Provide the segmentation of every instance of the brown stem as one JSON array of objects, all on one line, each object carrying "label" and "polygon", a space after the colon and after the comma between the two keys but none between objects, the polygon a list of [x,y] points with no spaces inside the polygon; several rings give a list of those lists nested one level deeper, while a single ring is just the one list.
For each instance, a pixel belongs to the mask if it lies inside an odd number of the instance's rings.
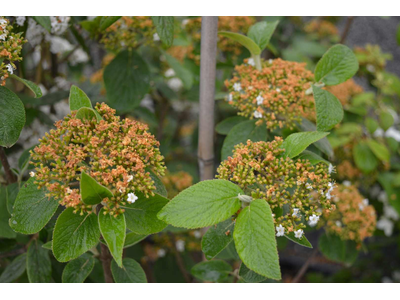
[{"label": "brown stem", "polygon": [[112,257],[109,251],[107,246],[102,243],[100,243],[101,247],[101,250],[100,259],[102,263],[105,281],[107,283],[114,283],[111,270],[111,263]]},{"label": "brown stem", "polygon": [[27,251],[26,250],[25,248],[21,248],[19,249],[13,250],[9,252],[1,254],[0,255],[0,259],[4,258],[9,257],[15,256],[23,253]]},{"label": "brown stem", "polygon": [[318,247],[315,247],[311,255],[305,262],[292,281],[292,283],[298,283],[304,275],[314,258],[317,255],[318,251]]},{"label": "brown stem", "polygon": [[179,251],[177,250],[176,245],[176,240],[175,235],[171,232],[169,232],[169,234],[173,247],[176,260],[178,267],[184,278],[187,283],[191,283],[192,282],[192,278],[191,277],[188,273],[184,265],[184,263]]},{"label": "brown stem", "polygon": [[347,37],[351,26],[353,22],[355,17],[354,16],[350,16],[349,18],[348,16],[346,23],[345,28],[343,32],[341,37],[340,42],[342,44],[344,43]]},{"label": "brown stem", "polygon": [[12,171],[9,164],[8,160],[3,147],[0,146],[0,160],[4,169],[7,182],[9,184],[13,183],[17,181],[17,177],[15,175]]},{"label": "brown stem", "polygon": [[218,21],[218,17],[209,16],[205,17],[202,17],[201,38],[201,50],[200,73],[200,104],[199,127],[198,160],[201,180],[213,179],[214,175],[214,125],[215,89],[216,67]]}]

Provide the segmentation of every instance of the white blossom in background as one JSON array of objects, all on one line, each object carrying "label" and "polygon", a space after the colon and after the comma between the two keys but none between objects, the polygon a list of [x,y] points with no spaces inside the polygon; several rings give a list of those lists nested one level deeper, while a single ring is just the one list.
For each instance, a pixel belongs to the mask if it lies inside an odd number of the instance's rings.
[{"label": "white blossom in background", "polygon": [[182,28],[185,28],[187,24],[188,24],[190,20],[189,19],[186,19],[182,20],[182,24],[181,22]]},{"label": "white blossom in background", "polygon": [[183,83],[182,83],[181,79],[177,78],[172,78],[167,81],[167,85],[173,90],[176,92],[178,92],[183,87]]},{"label": "white blossom in background", "polygon": [[198,230],[197,230],[193,232],[195,238],[201,238],[201,236],[202,236],[200,231]]},{"label": "white blossom in background", "polygon": [[390,137],[394,139],[398,142],[400,142],[400,131],[393,127],[391,127],[385,132],[385,136],[388,137]]},{"label": "white blossom in background", "polygon": [[392,235],[394,226],[394,223],[390,220],[385,217],[381,217],[377,222],[376,227],[381,230],[383,230],[385,235],[389,237],[390,236]]},{"label": "white blossom in background", "polygon": [[359,208],[361,211],[364,210],[365,207],[369,205],[369,200],[367,199],[363,199],[361,203],[359,203]]},{"label": "white blossom in background", "polygon": [[72,53],[69,59],[69,63],[73,66],[74,66],[80,63],[84,63],[90,60],[88,55],[83,49],[79,48]]},{"label": "white blossom in background", "polygon": [[23,26],[25,22],[26,18],[25,16],[17,16],[15,20],[16,24],[19,26]]},{"label": "white blossom in background", "polygon": [[399,215],[395,209],[390,205],[384,205],[383,210],[385,218],[386,217],[391,219],[395,221],[398,221],[399,219]]},{"label": "white blossom in background", "polygon": [[160,41],[160,38],[158,34],[156,33],[154,33],[153,37],[153,41]]},{"label": "white blossom in background", "polygon": [[257,101],[257,105],[262,105],[264,100],[264,98],[260,95],[262,94],[258,95],[256,99]]},{"label": "white blossom in background", "polygon": [[130,203],[134,203],[138,198],[134,193],[129,193],[128,196],[127,201]]},{"label": "white blossom in background", "polygon": [[285,228],[280,224],[279,226],[276,226],[276,231],[277,231],[276,235],[277,237],[282,236],[284,236],[285,232]]},{"label": "white blossom in background", "polygon": [[381,128],[377,128],[373,134],[374,137],[383,137],[385,133],[383,129]]},{"label": "white blossom in background", "polygon": [[52,29],[51,28],[51,33],[58,35],[60,35],[62,34],[68,29],[70,18],[69,16],[60,16],[56,17],[54,16],[50,16],[51,25]]},{"label": "white blossom in background", "polygon": [[314,214],[310,217],[309,218],[309,225],[312,227],[316,226],[319,220],[319,216],[318,216]]},{"label": "white blossom in background", "polygon": [[164,257],[166,254],[166,250],[161,248],[162,249],[158,249],[157,254],[158,257]]},{"label": "white blossom in background", "polygon": [[302,229],[298,229],[300,230],[294,231],[294,233],[296,238],[301,239],[303,234],[304,233]]},{"label": "white blossom in background", "polygon": [[54,36],[50,38],[50,51],[54,54],[61,54],[65,52],[71,51],[74,48],[72,44],[67,40],[63,38],[56,36]]},{"label": "white blossom in background", "polygon": [[391,108],[388,108],[389,113],[393,116],[394,121],[395,125],[399,120],[399,116],[396,111]]},{"label": "white blossom in background", "polygon": [[278,88],[277,87],[276,92],[280,93],[282,91]]},{"label": "white blossom in background", "polygon": [[342,225],[343,224],[339,221],[337,221],[335,222],[336,226],[341,227]]},{"label": "white blossom in background", "polygon": [[30,177],[35,177],[35,172],[31,171],[32,172],[29,172]]},{"label": "white blossom in background", "polygon": [[233,88],[235,91],[241,91],[242,90],[241,85],[240,83],[234,83]]},{"label": "white blossom in background", "polygon": [[185,249],[185,241],[181,240],[177,240],[175,244],[176,248],[178,252],[183,252]]},{"label": "white blossom in background", "polygon": [[297,208],[293,208],[293,211],[292,216],[295,217],[300,217],[299,213],[299,209]]},{"label": "white blossom in background", "polygon": [[175,76],[175,71],[171,68],[169,69],[164,73],[165,77],[171,77]]},{"label": "white blossom in background", "polygon": [[248,60],[248,64],[252,66],[255,66],[255,62],[253,58],[249,58]]},{"label": "white blossom in background", "polygon": [[234,95],[230,94],[228,96],[228,101],[232,101],[233,100],[233,96]]},{"label": "white blossom in background", "polygon": [[274,63],[273,62],[273,59],[269,59],[268,62],[270,64]]},{"label": "white blossom in background", "polygon": [[49,35],[48,34],[47,31],[40,25],[35,21],[31,18],[29,18],[27,31],[26,34],[26,38],[28,41],[33,47],[40,44],[43,39],[45,34]]},{"label": "white blossom in background", "polygon": [[258,111],[254,111],[253,115],[255,119],[256,118],[262,118],[262,113]]},{"label": "white blossom in background", "polygon": [[374,73],[376,69],[375,68],[373,65],[369,64],[366,66],[366,68],[369,72]]},{"label": "white blossom in background", "polygon": [[0,36],[0,40],[6,41],[4,40],[7,38],[7,34],[3,33],[5,34],[1,34]]},{"label": "white blossom in background", "polygon": [[71,86],[71,83],[67,81],[64,77],[59,77],[61,76],[54,78],[55,86],[53,89],[51,89],[52,92],[58,89],[59,90],[69,90]]},{"label": "white blossom in background", "polygon": [[347,180],[345,180],[345,182],[344,180],[342,184],[347,187],[351,186],[351,182]]},{"label": "white blossom in background", "polygon": [[3,18],[0,18],[0,28],[4,29],[7,25],[7,20]]},{"label": "white blossom in background", "polygon": [[312,190],[313,188],[311,184],[310,183],[306,183],[306,188]]}]

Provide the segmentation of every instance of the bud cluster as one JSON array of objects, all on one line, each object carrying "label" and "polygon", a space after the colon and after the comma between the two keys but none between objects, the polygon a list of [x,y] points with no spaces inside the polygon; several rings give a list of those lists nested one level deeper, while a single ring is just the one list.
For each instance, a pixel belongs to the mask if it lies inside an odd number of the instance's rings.
[{"label": "bud cluster", "polygon": [[56,129],[49,132],[40,140],[40,144],[31,151],[32,161],[36,168],[35,178],[39,188],[46,187],[49,192],[49,196],[53,197],[66,207],[73,207],[77,210],[88,210],[92,207],[87,207],[82,201],[79,189],[79,181],[83,170],[99,183],[107,187],[115,195],[110,199],[104,198],[102,204],[115,215],[124,211],[119,205],[124,205],[128,197],[135,198],[134,192],[141,192],[147,197],[154,194],[155,185],[150,175],[149,170],[160,176],[164,175],[165,167],[159,149],[159,142],[148,131],[147,125],[128,119],[120,120],[120,116],[115,116],[115,110],[103,103],[98,103],[94,109],[104,118],[98,122],[94,119],[88,120],[83,120],[76,118],[76,111],[72,111],[70,115],[55,123]]},{"label": "bud cluster", "polygon": [[229,180],[239,185],[245,193],[255,199],[265,199],[275,214],[274,219],[279,236],[291,232],[298,232],[301,239],[302,229],[306,227],[304,223],[307,221],[311,226],[315,226],[322,212],[329,214],[336,207],[331,202],[331,193],[335,185],[331,181],[328,166],[321,164],[313,165],[307,160],[294,160],[285,156],[285,151],[282,147],[282,138],[276,136],[273,142],[252,142],[248,139],[247,144],[240,144],[236,146],[233,155],[223,162],[218,169],[217,178]]},{"label": "bud cluster", "polygon": [[344,240],[352,240],[359,244],[366,238],[372,236],[376,226],[376,213],[374,207],[370,205],[368,199],[364,199],[355,186],[351,186],[339,185],[337,189],[332,193],[333,199],[336,205],[337,209],[333,212],[329,214],[324,213],[323,217],[326,223],[326,230],[339,236]]},{"label": "bud cluster", "polygon": [[259,125],[265,121],[267,128],[272,130],[278,127],[282,128],[286,126],[293,129],[295,122],[301,121],[301,116],[308,113],[313,110],[314,104],[312,95],[307,95],[306,91],[309,89],[314,78],[313,74],[305,68],[305,63],[289,62],[278,58],[274,60],[262,61],[262,70],[260,71],[255,68],[251,59],[247,60],[248,63],[235,67],[235,73],[233,78],[224,82],[229,91],[228,102],[240,111],[238,114],[252,119],[261,119],[256,123]]},{"label": "bud cluster", "polygon": [[5,85],[5,80],[13,73],[16,68],[15,62],[23,60],[21,56],[20,56],[23,44],[27,41],[20,35],[23,33],[18,33],[16,34],[12,32],[13,26],[9,25],[9,20],[5,18],[0,16],[0,85],[3,86]]},{"label": "bud cluster", "polygon": [[336,37],[338,34],[338,28],[332,23],[326,20],[318,19],[314,19],[306,24],[304,28],[304,31],[310,34],[314,34],[315,35],[319,38],[324,38],[331,37],[329,38]]},{"label": "bud cluster", "polygon": [[175,173],[171,173],[167,171],[165,175],[162,179],[162,181],[167,190],[169,198],[170,197],[171,198],[175,197],[178,193],[189,187],[193,184],[193,177],[188,173],[184,171],[180,171]]}]

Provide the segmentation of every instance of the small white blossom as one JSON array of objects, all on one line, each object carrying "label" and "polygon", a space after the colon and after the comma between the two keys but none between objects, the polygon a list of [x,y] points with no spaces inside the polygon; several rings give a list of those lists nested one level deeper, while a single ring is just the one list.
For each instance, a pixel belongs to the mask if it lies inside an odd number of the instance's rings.
[{"label": "small white blossom", "polygon": [[181,79],[177,78],[172,78],[167,81],[167,85],[173,90],[176,92],[178,92],[183,86],[183,81],[182,83]]},{"label": "small white blossom", "polygon": [[133,175],[128,175],[127,178],[127,182],[129,182],[133,180]]},{"label": "small white blossom", "polygon": [[383,230],[386,236],[391,236],[393,232],[394,224],[392,221],[384,217],[383,217],[377,222],[376,226],[378,229]]},{"label": "small white blossom", "polygon": [[201,238],[201,236],[202,236],[200,231],[198,230],[197,230],[193,232],[195,238]]},{"label": "small white blossom", "polygon": [[364,210],[364,209],[367,205],[368,207],[369,201],[368,199],[363,199],[361,204],[360,202],[359,204],[359,208],[361,211]]},{"label": "small white blossom", "polygon": [[233,100],[233,96],[234,95],[230,94],[228,96],[228,101],[232,101]]},{"label": "small white blossom", "polygon": [[183,28],[186,27],[186,26],[189,22],[191,20],[187,19],[182,20],[182,24],[181,22]]},{"label": "small white blossom", "polygon": [[340,221],[336,221],[335,223],[337,227],[341,227],[342,225],[342,223]]},{"label": "small white blossom", "polygon": [[253,58],[249,58],[248,60],[248,64],[252,66],[255,66],[255,63]]},{"label": "small white blossom", "polygon": [[313,188],[311,184],[309,183],[307,183],[306,186],[307,189],[311,189],[312,191]]},{"label": "small white blossom", "polygon": [[373,134],[374,137],[383,137],[385,133],[385,131],[381,128],[377,128]]},{"label": "small white blossom", "polygon": [[253,88],[253,86],[249,86],[248,89],[248,90],[252,90]]},{"label": "small white blossom", "polygon": [[366,68],[369,72],[374,73],[376,69],[375,68],[373,65],[369,64],[366,66]]},{"label": "small white blossom", "polygon": [[16,22],[18,26],[23,26],[25,22],[26,18],[25,16],[17,16],[15,22]]},{"label": "small white blossom", "polygon": [[297,208],[293,208],[293,211],[292,216],[295,217],[299,217],[299,210],[301,209]]},{"label": "small white blossom", "polygon": [[129,193],[128,196],[127,201],[130,203],[134,203],[138,198],[134,193]]},{"label": "small white blossom", "polygon": [[318,223],[319,219],[319,216],[318,216],[314,214],[309,218],[309,224],[312,228],[314,226]]},{"label": "small white blossom", "polygon": [[69,63],[73,66],[78,65],[78,64],[87,62],[89,60],[89,56],[88,55],[83,49],[79,48],[75,50],[69,58]]},{"label": "small white blossom", "polygon": [[156,33],[154,33],[153,37],[153,41],[160,41],[160,38],[158,34]]},{"label": "small white blossom", "polygon": [[325,197],[328,199],[326,200],[330,200],[332,197],[332,196],[329,192],[325,194]]},{"label": "small white blossom", "polygon": [[295,183],[298,185],[302,185],[303,183],[304,182],[299,180]]},{"label": "small white blossom", "polygon": [[13,66],[11,64],[7,64],[7,66],[6,66],[9,73],[12,74],[13,74],[13,70],[14,70]]},{"label": "small white blossom", "polygon": [[261,95],[260,93],[259,97],[258,95],[256,99],[257,101],[257,105],[262,105],[264,100],[264,99]]},{"label": "small white blossom", "polygon": [[185,249],[185,241],[181,240],[177,240],[175,244],[176,248],[178,252],[183,252]]},{"label": "small white blossom", "polygon": [[399,131],[393,127],[391,127],[386,131],[385,135],[386,137],[390,137],[394,139],[398,142],[400,142],[400,131]]},{"label": "small white blossom", "polygon": [[258,111],[254,111],[253,116],[256,118],[262,118],[262,113]]},{"label": "small white blossom", "polygon": [[383,212],[385,217],[393,219],[395,221],[399,220],[399,215],[395,209],[391,206],[389,205],[385,205],[383,208]]},{"label": "small white blossom", "polygon": [[344,180],[342,184],[347,187],[350,187],[351,186],[351,182],[347,180],[345,182]]},{"label": "small white blossom", "polygon": [[157,254],[158,257],[164,257],[166,254],[166,250],[161,248],[162,249],[158,249]]},{"label": "small white blossom", "polygon": [[335,171],[335,169],[333,165],[331,164],[329,164],[328,170],[329,174],[336,172]]},{"label": "small white blossom", "polygon": [[280,224],[279,226],[276,226],[276,231],[277,231],[276,235],[277,237],[282,236],[284,236],[285,232],[285,228]]},{"label": "small white blossom", "polygon": [[303,234],[303,230],[302,229],[298,229],[300,230],[294,231],[294,233],[296,238],[301,239]]},{"label": "small white blossom", "polygon": [[119,191],[120,193],[124,193],[125,192],[125,188],[121,187],[120,186]]},{"label": "small white blossom", "polygon": [[273,59],[269,59],[268,62],[270,64],[274,63],[273,62]]},{"label": "small white blossom", "polygon": [[276,92],[280,93],[282,91],[278,88],[277,87]]},{"label": "small white blossom", "polygon": [[329,190],[328,188],[328,193],[332,192],[335,187],[334,183],[333,182],[329,182],[328,184]]},{"label": "small white blossom", "polygon": [[0,40],[6,41],[5,40],[7,36],[5,33],[0,35]]},{"label": "small white blossom", "polygon": [[30,177],[35,177],[35,172],[32,171],[29,173]]},{"label": "small white blossom", "polygon": [[241,91],[242,90],[241,85],[240,83],[234,83],[233,88],[235,91]]},{"label": "small white blossom", "polygon": [[72,189],[71,189],[68,187],[67,186],[66,192],[67,194],[71,194],[73,192]]},{"label": "small white blossom", "polygon": [[165,77],[171,77],[175,76],[175,71],[171,68],[169,69],[164,73]]}]

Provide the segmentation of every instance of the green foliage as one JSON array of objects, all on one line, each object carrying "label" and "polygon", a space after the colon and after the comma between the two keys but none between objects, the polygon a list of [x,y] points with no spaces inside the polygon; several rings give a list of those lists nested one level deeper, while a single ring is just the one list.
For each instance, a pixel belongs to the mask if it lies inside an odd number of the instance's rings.
[{"label": "green foliage", "polygon": [[168,47],[172,46],[174,38],[174,17],[172,16],[153,16],[152,19],[153,22],[156,27],[157,32],[162,42]]},{"label": "green foliage", "polygon": [[100,22],[100,30],[103,31],[105,30],[121,18],[121,16],[103,16]]},{"label": "green foliage", "polygon": [[233,127],[242,122],[247,121],[247,118],[246,118],[242,116],[234,116],[225,119],[216,125],[215,130],[218,133],[222,135],[227,135]]},{"label": "green foliage", "polygon": [[8,223],[8,219],[10,218],[10,215],[7,209],[7,199],[6,195],[7,191],[5,187],[1,186],[0,187],[0,238],[6,238],[11,239],[16,238],[16,234],[10,227]]},{"label": "green foliage", "polygon": [[128,258],[123,258],[123,268],[118,267],[117,263],[113,260],[111,264],[111,269],[113,277],[116,283],[147,283],[146,275],[139,263],[137,263],[134,259]]},{"label": "green foliage", "polygon": [[233,236],[238,254],[245,265],[250,269],[259,274],[269,278],[278,280],[281,279],[281,275],[275,235],[274,222],[272,216],[272,212],[267,202],[261,199],[252,200],[251,204],[242,210],[237,218]]},{"label": "green foliage", "polygon": [[15,258],[4,270],[0,277],[0,283],[8,283],[12,282],[17,279],[25,272],[26,266],[26,257],[27,257],[26,253],[23,253]]},{"label": "green foliage", "polygon": [[[332,147],[328,139],[326,137],[321,139],[314,143],[315,148],[316,147],[325,154],[329,157],[332,157],[334,154]],[[301,129],[301,131],[317,131],[315,124],[304,118],[302,118],[301,124],[298,125],[299,129]]]},{"label": "green foliage", "polygon": [[270,40],[279,22],[280,21],[270,22],[263,21],[257,23],[250,27],[249,31],[248,32],[248,37],[254,41],[259,47],[261,51],[265,49],[269,43]]},{"label": "green foliage", "polygon": [[377,167],[378,163],[378,161],[376,157],[369,147],[367,142],[363,141],[358,142],[353,148],[353,156],[356,166],[361,170],[366,173],[369,173],[373,171]]},{"label": "green foliage", "polygon": [[210,260],[212,261],[207,261],[196,264],[191,270],[192,275],[202,280],[216,282],[226,278],[232,270],[232,268],[229,264],[222,260]]},{"label": "green foliage", "polygon": [[239,43],[248,49],[250,53],[254,56],[260,55],[262,50],[257,44],[257,43],[250,38],[244,35],[237,33],[222,31],[218,33],[222,36],[223,36],[227,37]]},{"label": "green foliage", "polygon": [[44,28],[49,32],[51,32],[51,21],[49,16],[32,16],[33,19]]},{"label": "green foliage", "polygon": [[112,193],[109,189],[98,183],[98,182],[83,171],[82,170],[80,184],[80,189],[83,203],[90,205],[94,205],[98,204],[103,201],[104,198],[109,198],[114,197]]},{"label": "green foliage", "polygon": [[38,189],[37,185],[34,183],[35,179],[31,177],[27,182],[23,184],[15,201],[12,217],[10,218],[9,225],[14,231],[26,234],[33,234],[39,232],[49,221],[56,211],[59,205],[59,203],[55,200],[46,196],[46,191],[45,187]]},{"label": "green foliage", "polygon": [[93,269],[95,264],[95,260],[92,255],[87,254],[83,254],[83,255],[69,262],[65,267],[62,274],[62,283],[80,283],[84,282],[87,277],[89,276]]},{"label": "green foliage", "polygon": [[81,120],[88,120],[95,119],[98,121],[102,119],[100,115],[98,115],[94,109],[85,107],[81,107],[77,112],[76,117],[77,118]]},{"label": "green foliage", "polygon": [[162,181],[151,169],[147,168],[146,167],[146,172],[150,172],[150,176],[154,183],[155,187],[156,188],[154,192],[164,197],[167,197],[167,191]]},{"label": "green foliage", "polygon": [[239,275],[245,282],[250,283],[258,283],[263,281],[267,279],[267,278],[263,276],[258,274],[246,267],[247,266],[243,263],[242,263],[239,270]]},{"label": "green foliage", "polygon": [[203,236],[201,245],[203,253],[204,253],[206,258],[210,260],[220,253],[223,250],[233,241],[233,237],[234,221],[229,219],[216,225],[210,227],[204,236]]},{"label": "green foliage", "polygon": [[284,235],[286,238],[299,245],[309,248],[313,248],[311,244],[304,235],[303,235],[301,239],[296,238],[293,232],[291,232],[289,233]]},{"label": "green foliage", "polygon": [[387,162],[391,161],[390,160],[390,153],[386,146],[383,144],[376,141],[372,139],[368,139],[367,142],[367,144],[376,157],[382,161]]},{"label": "green foliage", "polygon": [[174,198],[158,213],[158,217],[167,223],[177,227],[182,227],[192,229],[214,225],[227,219],[240,209],[240,202],[237,195],[244,193],[237,185],[225,180],[207,180],[196,184],[184,190]]},{"label": "green foliage", "polygon": [[343,117],[343,110],[342,106],[340,102],[333,94],[314,85],[313,86],[313,91],[315,102],[316,107],[317,127],[317,131],[327,131],[331,129],[336,125],[342,121]]},{"label": "green foliage", "polygon": [[90,100],[86,94],[86,93],[76,86],[72,85],[70,90],[69,99],[69,106],[71,111],[78,110],[84,107],[88,108],[92,108],[92,105]]},{"label": "green foliage", "polygon": [[68,208],[62,212],[58,218],[56,223],[53,235],[53,253],[56,259],[61,262],[66,262],[76,258],[95,246],[99,242],[100,234],[97,215],[93,213],[84,213],[80,216],[79,212],[74,214],[74,208]]},{"label": "green foliage", "polygon": [[35,98],[39,98],[42,97],[42,92],[39,86],[38,86],[32,82],[28,80],[21,78],[14,74],[13,74],[9,77],[15,79],[19,81],[25,85],[27,87],[33,92]]},{"label": "green foliage", "polygon": [[7,88],[0,85],[0,120],[2,120],[0,123],[0,146],[6,147],[10,147],[16,143],[20,135],[21,131],[24,126],[25,122],[25,112],[24,107],[21,101],[18,96]]},{"label": "green foliage", "polygon": [[320,156],[313,152],[306,150],[296,157],[299,159],[304,159],[308,160],[311,164],[315,165],[321,162],[326,164],[329,165],[330,163],[326,160],[324,159]]},{"label": "green foliage", "polygon": [[133,232],[130,232],[126,234],[125,242],[124,244],[124,248],[127,248],[135,245],[146,238],[148,236],[146,235],[140,235]]},{"label": "green foliage", "polygon": [[120,214],[115,217],[108,213],[107,214],[103,207],[100,211],[98,216],[100,232],[106,242],[109,249],[114,259],[120,268],[122,265],[122,257],[125,240],[126,232],[126,227],[125,218],[124,214]]},{"label": "green foliage", "polygon": [[192,88],[194,79],[191,71],[183,65],[175,58],[165,52],[163,52],[163,56],[164,55],[167,62],[171,67],[174,71],[176,75],[182,82],[185,88],[185,89],[189,90]]},{"label": "green foliage", "polygon": [[382,111],[379,116],[380,124],[383,130],[385,131],[391,127],[394,123],[394,119],[392,115],[389,111]]},{"label": "green foliage", "polygon": [[139,106],[140,102],[149,90],[150,86],[150,71],[147,64],[138,53],[133,50],[124,50],[118,54],[104,70],[104,82],[107,93],[107,101],[110,106],[121,112],[127,112]]},{"label": "green foliage", "polygon": [[291,158],[295,157],[304,151],[308,146],[325,137],[330,133],[324,132],[314,131],[316,132],[306,132],[294,133],[288,136],[284,141],[282,146],[285,150],[286,155]]},{"label": "green foliage", "polygon": [[48,250],[42,247],[43,243],[38,240],[33,240],[29,246],[27,253],[27,266],[26,264],[28,279],[29,277],[29,282],[34,283],[48,283],[52,280],[51,276],[52,272],[50,258]]},{"label": "green foliage", "polygon": [[334,261],[341,262],[349,264],[353,263],[357,257],[359,252],[356,247],[356,243],[353,241],[345,241],[341,240],[338,236],[331,234],[325,234],[320,237],[319,242],[319,248],[322,254],[329,259]]},{"label": "green foliage", "polygon": [[315,69],[315,78],[316,82],[322,82],[326,85],[336,85],[346,81],[356,74],[359,68],[358,61],[352,50],[346,46],[339,44],[330,48],[323,56],[319,61]]}]

